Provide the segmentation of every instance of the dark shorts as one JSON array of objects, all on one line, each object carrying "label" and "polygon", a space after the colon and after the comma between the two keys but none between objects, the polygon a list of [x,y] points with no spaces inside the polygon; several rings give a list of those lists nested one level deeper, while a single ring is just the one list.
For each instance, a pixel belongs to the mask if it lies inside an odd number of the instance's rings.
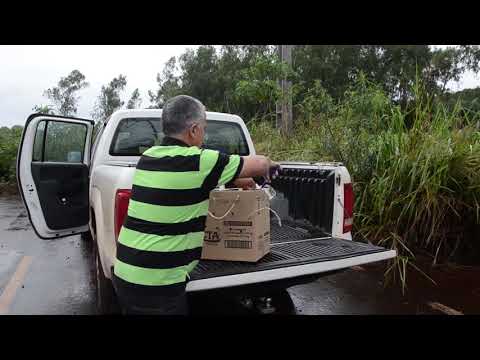
[{"label": "dark shorts", "polygon": [[188,308],[187,295],[185,290],[186,282],[177,287],[175,292],[163,295],[151,294],[147,294],[128,284],[126,282],[112,274],[113,282],[123,314],[142,315],[188,315]]}]

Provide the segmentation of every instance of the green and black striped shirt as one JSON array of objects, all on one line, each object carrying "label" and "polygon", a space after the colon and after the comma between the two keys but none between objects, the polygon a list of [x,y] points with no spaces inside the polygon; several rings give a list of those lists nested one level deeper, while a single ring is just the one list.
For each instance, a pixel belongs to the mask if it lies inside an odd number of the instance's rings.
[{"label": "green and black striped shirt", "polygon": [[144,294],[163,295],[175,294],[184,289],[187,276],[196,267],[201,255],[206,217],[208,210],[210,191],[219,185],[223,185],[235,180],[243,167],[243,159],[238,155],[227,155],[214,150],[191,147],[177,139],[165,137],[161,146],[155,146],[145,151],[138,162],[132,185],[132,194],[129,204],[128,213],[119,235],[116,260],[114,267],[115,280]]}]

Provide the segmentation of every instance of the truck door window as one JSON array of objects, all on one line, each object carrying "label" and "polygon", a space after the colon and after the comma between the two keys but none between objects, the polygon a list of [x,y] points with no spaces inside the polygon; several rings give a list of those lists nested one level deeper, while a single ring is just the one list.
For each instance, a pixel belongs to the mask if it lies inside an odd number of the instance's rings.
[{"label": "truck door window", "polygon": [[37,127],[34,144],[33,161],[56,162],[82,163],[83,159],[87,131],[87,127],[83,124],[62,122],[63,121],[41,121]]},{"label": "truck door window", "polygon": [[32,161],[42,161],[43,149],[44,135],[45,131],[46,121],[42,121],[38,123],[34,141],[33,157]]}]

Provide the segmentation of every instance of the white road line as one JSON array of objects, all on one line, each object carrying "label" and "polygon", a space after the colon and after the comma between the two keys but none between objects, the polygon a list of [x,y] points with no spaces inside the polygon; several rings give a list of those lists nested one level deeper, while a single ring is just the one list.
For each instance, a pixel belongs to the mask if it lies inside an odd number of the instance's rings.
[{"label": "white road line", "polygon": [[24,256],[20,261],[17,267],[15,272],[10,280],[6,286],[3,292],[0,296],[0,315],[8,314],[10,305],[14,298],[17,290],[21,284],[24,279],[30,265],[32,261],[32,256]]},{"label": "white road line", "polygon": [[427,305],[431,307],[432,309],[440,311],[448,315],[464,315],[462,312],[458,311],[440,303],[436,302],[427,302]]},{"label": "white road line", "polygon": [[357,271],[366,271],[366,269],[361,266],[352,266],[351,269]]}]

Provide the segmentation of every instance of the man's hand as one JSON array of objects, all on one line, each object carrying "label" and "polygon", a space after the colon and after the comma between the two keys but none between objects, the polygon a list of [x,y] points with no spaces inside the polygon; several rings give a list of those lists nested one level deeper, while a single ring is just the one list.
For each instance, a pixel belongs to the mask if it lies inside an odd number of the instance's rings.
[{"label": "man's hand", "polygon": [[271,160],[267,157],[260,155],[254,155],[252,156],[247,156],[243,157],[243,161],[244,160],[242,169],[239,175],[239,178],[264,177],[267,182],[269,182],[276,177],[281,169],[279,164]]},{"label": "man's hand", "polygon": [[265,177],[267,181],[268,182],[272,182],[270,181],[274,179],[279,175],[279,171],[281,170],[281,165],[269,159],[270,163],[269,164],[269,169]]},{"label": "man's hand", "polygon": [[241,188],[245,190],[254,189],[256,188],[256,184],[254,180],[251,178],[237,178],[233,183],[234,187]]}]

